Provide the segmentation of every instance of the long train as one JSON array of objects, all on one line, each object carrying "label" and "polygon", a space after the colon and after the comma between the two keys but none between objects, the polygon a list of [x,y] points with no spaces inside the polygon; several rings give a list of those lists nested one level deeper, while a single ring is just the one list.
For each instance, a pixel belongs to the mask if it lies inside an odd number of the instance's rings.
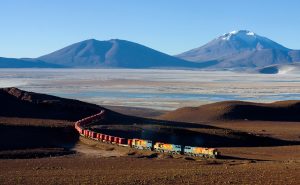
[{"label": "long train", "polygon": [[209,148],[197,147],[187,146],[157,142],[153,145],[152,140],[135,139],[137,138],[131,139],[125,138],[98,133],[85,128],[88,125],[95,120],[101,119],[105,112],[103,109],[100,113],[87,117],[75,122],[75,128],[81,136],[95,140],[109,143],[116,144],[121,146],[125,146],[143,150],[150,150],[163,153],[178,154],[192,156],[196,156],[210,158],[217,158],[220,154],[218,150],[214,148]]}]

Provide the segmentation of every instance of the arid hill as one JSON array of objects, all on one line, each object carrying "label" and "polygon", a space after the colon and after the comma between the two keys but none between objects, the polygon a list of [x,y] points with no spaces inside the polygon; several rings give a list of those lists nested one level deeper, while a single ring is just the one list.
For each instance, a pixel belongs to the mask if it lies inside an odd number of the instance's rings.
[{"label": "arid hill", "polygon": [[[7,149],[5,150],[36,148],[56,148],[71,149],[78,140],[78,135],[73,127],[74,121],[93,114],[98,113],[101,109],[106,109],[103,119],[97,120],[90,125],[90,129],[97,130],[102,133],[120,136],[127,138],[136,138],[148,139],[155,141],[187,145],[198,145],[210,147],[239,146],[273,146],[291,144],[295,144],[290,142],[266,137],[262,137],[242,132],[207,125],[199,123],[196,124],[192,123],[168,121],[149,119],[140,117],[130,116],[112,111],[99,106],[79,101],[25,91],[15,88],[7,88],[5,89],[0,89],[0,100],[3,104],[0,107],[0,131],[5,134],[0,135],[0,150]],[[8,143],[7,138],[11,138]],[[211,111],[212,114],[217,111]]]},{"label": "arid hill", "polygon": [[257,103],[238,101],[227,101],[215,103],[204,105],[197,107],[186,107],[178,109],[160,116],[161,119],[190,122],[214,121],[231,120],[250,120],[273,121],[300,121],[300,101],[291,101],[281,101],[270,103]]},{"label": "arid hill", "polygon": [[106,115],[109,120],[113,122],[121,120],[126,121],[133,118],[123,115],[97,105],[83,102],[81,101],[63,98],[58,97],[49,95],[30,92],[24,91],[17,88],[11,87],[13,88],[4,88],[0,89],[0,100],[1,104],[0,109],[0,117],[10,117],[27,118],[46,119],[63,120],[74,121],[97,113],[101,110],[106,110]]},{"label": "arid hill", "polygon": [[[74,125],[74,121],[100,112],[100,110],[105,109],[106,111],[105,119],[107,123],[120,122],[124,122],[126,123],[135,119],[136,118],[117,113],[96,105],[87,103],[81,101],[62,98],[44,94],[24,91],[17,88],[2,88],[0,91],[0,143],[0,151],[5,150],[43,148],[42,153],[49,153],[52,155],[57,151],[58,155],[65,154],[64,150],[68,151],[78,140],[78,133],[75,132]],[[49,147],[51,150],[47,151]],[[41,154],[37,154],[38,157]],[[2,154],[0,154],[1,159]]]},{"label": "arid hill", "polygon": [[0,90],[0,99],[1,103],[0,110],[0,116],[11,117],[34,118],[52,119],[71,120],[76,120],[85,116],[93,114],[99,111],[100,107],[90,104],[74,100],[65,99],[53,96],[23,91],[19,89],[15,88],[4,88]]}]

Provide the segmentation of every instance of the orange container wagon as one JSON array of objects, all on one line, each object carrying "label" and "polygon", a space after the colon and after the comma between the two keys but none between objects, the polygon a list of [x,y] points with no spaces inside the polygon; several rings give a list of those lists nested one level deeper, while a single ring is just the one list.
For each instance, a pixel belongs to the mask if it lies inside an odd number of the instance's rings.
[{"label": "orange container wagon", "polygon": [[128,139],[127,143],[131,148],[132,146],[132,139]]}]

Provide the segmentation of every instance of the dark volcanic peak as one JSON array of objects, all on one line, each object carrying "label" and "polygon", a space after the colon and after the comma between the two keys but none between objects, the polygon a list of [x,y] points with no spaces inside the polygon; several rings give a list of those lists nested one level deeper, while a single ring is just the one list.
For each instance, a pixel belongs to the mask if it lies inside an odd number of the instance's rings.
[{"label": "dark volcanic peak", "polygon": [[259,35],[253,32],[245,30],[238,31],[233,31],[225,34],[198,48],[196,48],[178,55],[176,56],[186,60],[198,62],[214,60],[219,62],[211,68],[221,69],[228,68],[228,69],[243,68],[249,68],[262,67],[270,65],[279,64],[283,64],[295,62],[299,59],[300,53],[299,51],[289,49],[265,37]]},{"label": "dark volcanic peak", "polygon": [[151,68],[172,67],[177,68],[179,67],[184,68],[197,67],[201,67],[202,65],[195,63],[176,58],[160,52],[139,44],[132,42],[124,40],[114,39],[106,41],[100,41],[93,39],[91,39],[76,43],[59,50],[44,56],[39,57],[39,59],[50,63],[58,64],[67,66],[72,67],[86,67],[129,68]]}]

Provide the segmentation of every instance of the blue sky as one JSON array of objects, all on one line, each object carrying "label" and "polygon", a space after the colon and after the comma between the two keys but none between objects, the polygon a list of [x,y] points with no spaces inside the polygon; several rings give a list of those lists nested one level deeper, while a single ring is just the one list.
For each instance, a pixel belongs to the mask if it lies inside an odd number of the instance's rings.
[{"label": "blue sky", "polygon": [[0,0],[0,57],[37,57],[61,48],[70,44],[91,38],[102,40],[117,38],[137,42],[169,54],[176,54],[202,45],[222,34],[234,30],[247,29],[274,40],[289,48],[300,49],[300,1],[296,0],[252,0],[248,1],[236,0],[133,0],[52,0],[45,1],[36,0]]}]

